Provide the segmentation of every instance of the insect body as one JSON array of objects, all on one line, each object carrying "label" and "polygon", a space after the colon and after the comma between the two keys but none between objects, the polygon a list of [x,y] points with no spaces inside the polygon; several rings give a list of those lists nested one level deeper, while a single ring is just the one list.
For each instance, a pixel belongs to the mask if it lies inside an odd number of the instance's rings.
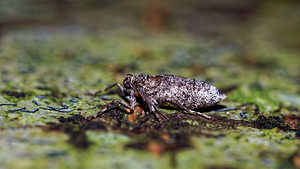
[{"label": "insect body", "polygon": [[165,117],[164,114],[158,107],[165,106],[170,106],[179,108],[189,113],[196,114],[208,119],[211,117],[199,112],[194,111],[193,109],[201,108],[213,105],[225,99],[226,95],[220,91],[214,86],[199,80],[192,79],[186,78],[170,75],[161,75],[153,76],[145,74],[136,75],[136,76],[128,74],[124,79],[123,84],[124,88],[119,84],[115,84],[99,92],[102,92],[110,89],[114,86],[118,86],[120,90],[119,95],[127,101],[125,102],[121,100],[117,99],[106,105],[102,110],[102,113],[112,108],[113,103],[118,103],[123,106],[129,109],[133,110],[137,104],[145,104],[148,108],[151,113],[153,113],[158,120],[161,120],[159,114]]}]

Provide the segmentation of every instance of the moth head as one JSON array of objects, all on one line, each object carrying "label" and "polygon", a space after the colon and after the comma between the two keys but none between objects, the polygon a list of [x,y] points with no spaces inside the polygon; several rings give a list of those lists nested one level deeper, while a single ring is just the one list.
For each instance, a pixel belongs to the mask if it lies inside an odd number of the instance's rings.
[{"label": "moth head", "polygon": [[124,87],[127,89],[133,88],[131,87],[132,85],[131,86],[132,82],[134,76],[130,74],[127,74],[124,79],[123,82]]}]

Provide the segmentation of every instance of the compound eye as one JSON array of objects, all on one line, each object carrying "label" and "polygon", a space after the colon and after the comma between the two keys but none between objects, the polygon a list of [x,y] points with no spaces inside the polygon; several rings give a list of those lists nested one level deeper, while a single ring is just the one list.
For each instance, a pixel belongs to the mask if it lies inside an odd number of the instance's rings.
[{"label": "compound eye", "polygon": [[124,81],[124,84],[123,84],[126,89],[129,89],[130,88],[130,84],[126,81]]}]

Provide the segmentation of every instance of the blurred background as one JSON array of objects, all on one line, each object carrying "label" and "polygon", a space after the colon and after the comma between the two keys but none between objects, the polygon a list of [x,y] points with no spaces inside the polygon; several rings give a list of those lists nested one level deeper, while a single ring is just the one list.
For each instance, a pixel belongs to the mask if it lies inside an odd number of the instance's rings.
[{"label": "blurred background", "polygon": [[[10,1],[0,0],[0,39],[2,43],[1,47],[3,52],[1,57],[13,58],[23,63],[18,69],[30,69],[29,67],[23,68],[25,62],[34,67],[42,63],[52,63],[66,61],[73,61],[69,65],[95,65],[103,68],[107,72],[114,72],[120,75],[119,79],[128,72],[135,73],[168,73],[189,76],[203,76],[200,78],[218,78],[206,74],[212,66],[227,69],[233,69],[230,74],[239,74],[239,67],[249,68],[253,70],[262,69],[280,76],[289,77],[295,80],[300,74],[298,70],[300,42],[300,3],[296,0],[281,1],[277,0],[267,0],[263,1],[255,0],[248,1],[228,0],[196,1],[196,0],[175,1],[163,0],[148,0],[144,1],[132,0],[125,1],[91,0],[82,1],[78,0],[14,0]],[[4,50],[7,46],[14,51]],[[153,64],[147,64],[150,60]]]},{"label": "blurred background", "polygon": [[[58,134],[40,129],[50,123],[58,123],[58,117],[69,117],[75,115],[91,116],[98,112],[96,107],[118,96],[107,96],[106,100],[84,95],[84,93],[96,91],[116,82],[121,83],[127,73],[135,74],[144,73],[153,75],[163,73],[199,79],[211,83],[227,92],[228,98],[221,103],[224,107],[231,108],[250,103],[257,106],[240,111],[221,112],[217,115],[236,120],[256,120],[261,115],[275,119],[272,123],[277,120],[291,127],[292,132],[268,126],[266,130],[243,127],[236,129],[221,129],[216,126],[207,125],[203,130],[206,135],[200,137],[193,135],[193,150],[180,152],[177,157],[178,168],[289,168],[300,167],[299,149],[300,75],[300,0],[294,0],[172,0],[4,0],[0,0],[0,168],[100,168],[163,168],[170,168],[168,155],[157,158],[150,153],[126,150],[124,145],[137,138],[115,132],[89,131],[76,132],[79,126],[69,128],[76,133],[69,138],[65,133]],[[91,149],[82,150],[72,146],[79,135],[84,137],[79,142],[93,142]],[[49,106],[61,108],[62,103],[69,106],[70,114],[40,108]]]},{"label": "blurred background", "polygon": [[193,36],[218,39],[222,39],[228,43],[234,43],[245,41],[250,44],[261,40],[278,45],[278,47],[286,47],[295,49],[299,49],[299,1],[295,0],[289,0],[285,1],[277,0],[266,0],[262,1],[256,0],[243,1],[233,0],[219,0],[205,1],[187,0],[183,1],[177,0],[172,1],[166,0],[147,0],[143,1],[133,0],[122,1],[118,0],[114,1],[102,0],[88,0],[84,1],[76,0],[12,0],[12,1],[0,0],[0,25],[1,35],[22,29],[30,29],[35,28],[41,30],[48,30],[73,31],[98,32],[98,33],[115,30],[134,29],[151,33],[163,33],[171,31],[178,31],[187,33]]}]

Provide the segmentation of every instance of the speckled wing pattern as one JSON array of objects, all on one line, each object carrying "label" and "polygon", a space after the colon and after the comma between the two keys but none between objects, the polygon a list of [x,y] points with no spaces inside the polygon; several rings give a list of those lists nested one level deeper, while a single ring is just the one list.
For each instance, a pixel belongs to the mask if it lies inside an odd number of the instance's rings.
[{"label": "speckled wing pattern", "polygon": [[199,80],[198,80],[170,75],[166,75],[162,74],[164,75],[151,76],[150,75],[148,79],[143,81],[139,88],[144,91],[148,98],[154,103],[159,106],[166,105],[171,105],[176,102],[190,109],[194,109],[213,105],[225,99],[227,96],[220,91],[214,86]]}]

